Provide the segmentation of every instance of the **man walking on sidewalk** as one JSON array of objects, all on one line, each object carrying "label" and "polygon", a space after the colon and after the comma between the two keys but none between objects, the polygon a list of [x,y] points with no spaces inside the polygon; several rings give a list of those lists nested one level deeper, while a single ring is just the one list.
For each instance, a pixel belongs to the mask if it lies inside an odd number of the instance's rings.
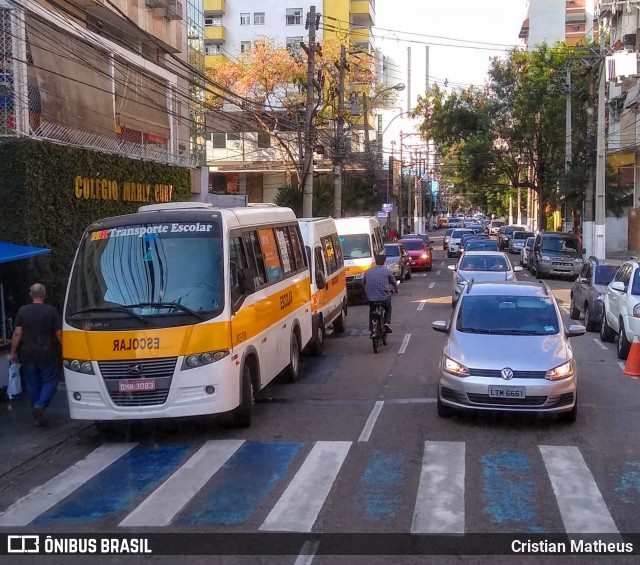
[{"label": "man walking on sidewalk", "polygon": [[21,362],[25,380],[31,403],[33,416],[36,420],[37,425],[43,425],[45,418],[44,412],[57,388],[58,379],[57,374],[58,347],[61,343],[61,319],[55,308],[44,303],[46,295],[45,287],[41,284],[37,283],[30,287],[32,303],[21,307],[16,317],[11,347],[11,363]]}]

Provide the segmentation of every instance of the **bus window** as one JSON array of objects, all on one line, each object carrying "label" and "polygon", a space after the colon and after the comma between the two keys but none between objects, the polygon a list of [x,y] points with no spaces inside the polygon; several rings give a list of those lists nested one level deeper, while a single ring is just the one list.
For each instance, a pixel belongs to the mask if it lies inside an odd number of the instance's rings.
[{"label": "bus window", "polygon": [[229,257],[230,261],[230,285],[232,305],[236,304],[247,290],[241,290],[238,280],[238,271],[241,269],[248,269],[248,264],[241,236],[237,236],[230,239]]},{"label": "bus window", "polygon": [[285,275],[297,269],[287,228],[275,228],[277,241]]},{"label": "bus window", "polygon": [[330,236],[332,241],[333,247],[336,253],[337,266],[338,270],[344,266],[344,262],[342,250],[342,247],[340,243],[338,234],[336,232]]},{"label": "bus window", "polygon": [[271,228],[258,229],[259,239],[269,282],[273,282],[284,277],[284,273],[275,238],[273,229]]},{"label": "bus window", "polygon": [[319,270],[326,274],[326,272],[323,261],[323,256],[321,248],[317,245],[314,249],[315,267],[316,270]]},{"label": "bus window", "polygon": [[338,267],[336,255],[331,239],[328,235],[321,238],[325,260],[327,267],[327,274],[331,275],[337,271]]},{"label": "bus window", "polygon": [[305,268],[305,263],[302,248],[301,240],[297,226],[288,226],[289,238],[290,238],[293,255],[295,257],[296,265],[296,270],[300,270]]},{"label": "bus window", "polygon": [[256,231],[244,232],[243,237],[248,255],[249,267],[252,272],[254,279],[254,286],[257,288],[266,284],[267,280],[265,266],[261,248],[258,239],[258,235]]}]

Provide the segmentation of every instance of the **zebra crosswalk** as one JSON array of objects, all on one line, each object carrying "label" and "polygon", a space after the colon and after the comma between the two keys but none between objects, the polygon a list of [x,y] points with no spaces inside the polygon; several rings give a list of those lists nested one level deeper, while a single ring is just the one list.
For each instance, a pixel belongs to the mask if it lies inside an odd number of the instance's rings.
[{"label": "zebra crosswalk", "polygon": [[[498,528],[506,526],[518,531],[564,531],[571,534],[602,533],[616,534],[621,530],[609,508],[636,507],[640,499],[640,478],[636,476],[640,461],[626,461],[619,466],[618,489],[604,484],[607,497],[618,492],[620,500],[607,501],[578,446],[539,445],[523,451],[500,449],[481,454],[476,446],[457,441],[426,441],[407,457],[405,452],[386,453],[357,441],[288,442],[231,439],[206,441],[203,445],[179,444],[150,445],[133,443],[103,444],[75,463],[35,488],[0,513],[0,526],[105,524],[120,527],[170,527],[193,526],[229,527],[266,532],[341,531],[341,509],[350,504],[350,514],[363,522],[357,525],[366,531],[367,522],[400,524],[413,534],[472,534],[471,514]],[[559,522],[550,526],[536,514],[536,505],[546,507],[555,504],[552,514]],[[547,475],[537,483],[541,470]]]}]

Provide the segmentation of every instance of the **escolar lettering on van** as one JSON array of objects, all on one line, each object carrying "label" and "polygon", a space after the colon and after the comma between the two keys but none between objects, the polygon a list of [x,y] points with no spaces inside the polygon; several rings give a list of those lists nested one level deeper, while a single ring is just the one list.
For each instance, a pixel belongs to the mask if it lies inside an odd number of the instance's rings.
[{"label": "escolar lettering on van", "polygon": [[160,342],[158,337],[153,338],[143,338],[117,339],[113,341],[113,351],[126,351],[135,350],[158,349],[160,348]]},{"label": "escolar lettering on van", "polygon": [[280,309],[283,310],[290,306],[293,302],[293,295],[292,291],[289,291],[284,294],[280,295]]}]

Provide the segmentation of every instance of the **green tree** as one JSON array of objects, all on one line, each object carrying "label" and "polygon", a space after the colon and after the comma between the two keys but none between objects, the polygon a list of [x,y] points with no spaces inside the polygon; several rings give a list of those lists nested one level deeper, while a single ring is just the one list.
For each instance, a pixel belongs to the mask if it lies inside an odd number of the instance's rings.
[{"label": "green tree", "polygon": [[[314,185],[313,192],[313,212],[315,217],[323,217],[331,215],[333,208],[333,186],[326,183],[319,183]],[[286,185],[279,188],[274,201],[278,206],[289,207],[294,211],[297,217],[301,217],[303,210],[303,194],[301,188],[297,185]]]},{"label": "green tree", "polygon": [[[455,164],[456,186],[469,200],[485,203],[504,203],[509,194],[515,194],[517,187],[531,188],[537,193],[540,204],[540,226],[544,221],[544,209],[547,202],[557,206],[559,185],[568,186],[565,170],[565,112],[566,94],[561,88],[567,64],[574,69],[574,93],[585,92],[587,77],[582,68],[576,49],[559,44],[553,47],[543,45],[534,51],[512,50],[504,59],[496,58],[491,61],[488,81],[484,89],[472,88],[447,94],[436,88],[420,100],[414,115],[423,117],[422,135],[437,142],[443,154]],[[574,127],[586,133],[586,106],[577,96],[574,111]],[[580,158],[586,158],[585,153],[577,153],[575,167],[580,167]]]}]

